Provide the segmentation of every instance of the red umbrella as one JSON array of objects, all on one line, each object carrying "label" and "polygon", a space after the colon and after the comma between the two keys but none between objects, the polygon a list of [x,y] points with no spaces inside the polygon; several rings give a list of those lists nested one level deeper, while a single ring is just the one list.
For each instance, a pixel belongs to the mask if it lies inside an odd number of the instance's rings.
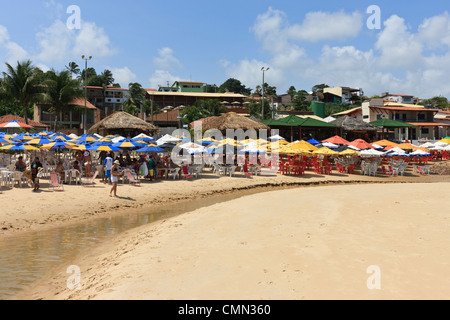
[{"label": "red umbrella", "polygon": [[328,139],[321,142],[327,142],[335,144],[348,145],[350,144],[350,142],[346,140],[339,136],[335,136],[333,137]]},{"label": "red umbrella", "polygon": [[22,123],[15,120],[0,124],[0,128],[33,128],[33,127],[28,125],[24,123]]},{"label": "red umbrella", "polygon": [[358,139],[354,141],[349,144],[355,147],[362,150],[370,148],[374,149],[374,147],[372,145],[361,139]]}]

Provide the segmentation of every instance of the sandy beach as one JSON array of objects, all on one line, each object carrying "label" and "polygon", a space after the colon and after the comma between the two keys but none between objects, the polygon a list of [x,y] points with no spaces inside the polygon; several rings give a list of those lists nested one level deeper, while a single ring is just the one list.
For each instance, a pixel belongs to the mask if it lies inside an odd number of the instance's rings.
[{"label": "sandy beach", "polygon": [[[76,258],[72,263],[81,269],[81,290],[69,291],[66,286],[67,275],[65,267],[36,284],[26,292],[20,295],[19,299],[295,299],[447,299],[450,293],[450,280],[447,276],[450,260],[450,254],[446,249],[449,243],[450,221],[449,207],[450,199],[442,193],[449,188],[450,182],[428,184],[379,184],[326,186],[314,188],[300,188],[256,194],[204,208],[127,232],[107,243]],[[381,290],[368,290],[367,282],[371,274],[366,272],[370,266],[378,266],[381,276]]]},{"label": "sandy beach", "polygon": [[86,188],[79,185],[64,185],[64,192],[53,192],[48,187],[48,180],[42,180],[42,190],[38,193],[33,193],[30,188],[16,188],[12,190],[4,190],[0,197],[1,204],[0,217],[0,237],[14,236],[24,232],[38,231],[75,223],[85,222],[94,219],[129,212],[138,212],[146,208],[158,206],[164,207],[173,205],[178,201],[188,201],[225,193],[234,192],[239,195],[246,191],[253,189],[260,191],[289,187],[346,183],[370,183],[407,182],[411,183],[449,181],[449,176],[443,175],[421,176],[412,173],[399,177],[351,175],[335,173],[330,176],[307,172],[303,177],[283,176],[255,176],[248,178],[239,173],[234,177],[219,177],[210,173],[203,174],[200,180],[164,180],[156,182],[143,182],[140,187],[119,184],[118,192],[119,198],[109,198],[110,186],[97,181],[94,187]]}]

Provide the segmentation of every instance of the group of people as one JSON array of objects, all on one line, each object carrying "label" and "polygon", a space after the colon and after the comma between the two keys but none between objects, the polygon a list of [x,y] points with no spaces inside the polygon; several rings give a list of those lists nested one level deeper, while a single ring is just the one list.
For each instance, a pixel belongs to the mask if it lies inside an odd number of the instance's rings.
[{"label": "group of people", "polygon": [[[34,161],[31,163],[30,168],[30,178],[33,184],[33,192],[37,192],[40,188],[38,174],[43,168],[43,166],[38,157],[35,157]],[[22,156],[20,156],[16,162],[15,165],[15,170],[21,172],[25,172],[27,169],[27,165]]]}]

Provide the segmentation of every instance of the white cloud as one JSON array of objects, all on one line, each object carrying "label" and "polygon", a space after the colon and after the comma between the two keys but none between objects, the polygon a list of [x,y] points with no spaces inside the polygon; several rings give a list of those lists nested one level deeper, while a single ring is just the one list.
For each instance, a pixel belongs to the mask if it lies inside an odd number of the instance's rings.
[{"label": "white cloud", "polygon": [[405,19],[397,15],[390,16],[384,22],[384,26],[371,46],[367,47],[367,38],[364,42],[365,49],[359,48],[357,38],[352,45],[343,46],[324,44],[320,52],[312,54],[309,50],[313,47],[311,43],[315,42],[315,47],[321,46],[319,41],[349,39],[358,36],[363,28],[362,15],[356,12],[349,14],[341,11],[332,13],[314,12],[306,14],[305,19],[299,24],[289,24],[287,14],[279,10],[269,8],[267,12],[258,16],[251,30],[269,57],[264,64],[256,59],[247,59],[236,62],[229,62],[223,66],[227,75],[235,77],[253,88],[260,83],[260,66],[270,66],[272,70],[267,73],[267,82],[278,87],[278,92],[284,92],[290,85],[326,83],[333,86],[341,86],[362,87],[367,95],[379,94],[386,91],[416,95],[424,98],[439,95],[450,97],[450,86],[448,86],[448,76],[450,72],[450,17],[447,12],[425,19],[415,30],[409,26]]},{"label": "white cloud", "polygon": [[99,27],[94,23],[82,21],[80,30],[72,29],[67,28],[66,24],[60,20],[56,20],[52,25],[37,33],[37,37],[40,49],[38,54],[36,55],[36,59],[45,62],[59,63],[67,61],[71,59],[78,59],[82,55],[91,55],[98,58],[106,57],[114,54],[115,50],[111,45],[110,41],[103,28]]},{"label": "white cloud", "polygon": [[109,37],[105,33],[104,29],[96,25],[95,23],[82,21],[81,28],[78,32],[75,29],[75,43],[73,49],[73,53],[79,55],[86,54],[91,55],[95,57],[105,57],[113,55],[116,51],[111,45]]},{"label": "white cloud", "polygon": [[450,18],[448,12],[446,12],[440,15],[425,19],[423,23],[419,26],[418,39],[422,41],[432,48],[437,48],[443,45],[450,46]]},{"label": "white cloud", "polygon": [[417,36],[408,31],[408,29],[403,18],[398,17],[397,15],[393,15],[384,22],[385,29],[380,32],[377,42],[375,44],[375,48],[381,51],[380,65],[384,67],[393,67],[397,68],[402,67],[412,67],[418,64],[422,58],[423,45],[417,38]]},{"label": "white cloud", "polygon": [[308,58],[306,50],[299,45],[303,42],[314,42],[333,39],[341,40],[356,36],[360,33],[362,26],[362,14],[355,12],[350,14],[342,11],[334,13],[320,12],[309,12],[301,24],[290,24],[286,13],[270,7],[264,14],[258,15],[254,24],[251,29],[266,51],[271,55],[271,59],[265,63],[255,60],[243,60],[236,63],[229,63],[224,66],[227,76],[236,77],[246,85],[254,88],[262,82],[260,70],[262,66],[268,66],[272,69],[267,74],[268,78],[267,82],[280,88],[288,86],[287,77],[294,75],[299,76],[311,62]]},{"label": "white cloud", "polygon": [[137,77],[128,67],[118,68],[108,68],[110,67],[106,68],[109,69],[113,74],[113,76],[115,80],[115,82],[120,84],[122,88],[127,88],[129,84],[130,83],[135,81]]},{"label": "white cloud", "polygon": [[334,13],[318,11],[320,12],[311,12],[307,14],[301,25],[292,25],[287,31],[290,37],[297,40],[314,42],[326,40],[342,40],[358,36],[363,26],[363,18],[362,14],[356,11],[350,14],[343,11],[333,12]]},{"label": "white cloud", "polygon": [[[258,85],[261,86],[262,85],[263,77],[262,67],[266,67],[270,64],[254,59],[252,60],[242,60],[237,64],[233,64],[229,65],[226,71],[226,75],[230,78],[234,78],[240,80],[242,84],[254,90]],[[281,70],[275,67],[271,67],[265,74],[265,82],[271,84],[271,85],[284,83],[283,74]]]},{"label": "white cloud", "polygon": [[[5,26],[0,25],[0,61],[3,61],[13,65],[19,61],[25,60],[29,57],[28,53],[25,49],[15,42],[11,41],[10,40],[9,32]],[[1,69],[4,70],[4,66],[2,63]]]},{"label": "white cloud", "polygon": [[160,86],[164,86],[164,87],[168,85],[171,86],[174,82],[178,80],[182,80],[180,77],[172,75],[169,71],[163,70],[156,70],[152,75],[149,80],[150,84],[150,88],[152,88],[156,89]]},{"label": "white cloud", "polygon": [[174,55],[174,53],[172,49],[167,47],[165,47],[158,50],[158,52],[159,56],[154,58],[154,63],[158,69],[165,70],[173,70],[178,69],[183,67],[181,63]]}]

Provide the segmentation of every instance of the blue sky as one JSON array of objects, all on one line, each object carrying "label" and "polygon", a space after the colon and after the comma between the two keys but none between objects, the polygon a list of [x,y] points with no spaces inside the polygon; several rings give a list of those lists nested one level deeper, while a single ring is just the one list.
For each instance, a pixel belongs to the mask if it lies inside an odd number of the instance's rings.
[{"label": "blue sky", "polygon": [[[82,65],[81,54],[93,55],[94,59],[88,63],[99,71],[108,68],[113,71],[116,80],[124,86],[133,81],[140,82],[146,89],[178,80],[190,80],[219,85],[231,76],[237,78],[252,89],[262,81],[261,66],[272,68],[266,73],[266,82],[277,87],[279,93],[284,93],[292,84],[298,89],[310,90],[313,85],[320,83],[339,86],[362,87],[368,96],[385,92],[411,94],[424,98],[439,95],[450,97],[449,75],[450,71],[450,28],[449,3],[444,1],[310,1],[202,1],[146,1],[142,0],[122,1],[26,0],[10,1],[0,0],[0,71],[4,70],[4,61],[12,62],[28,58],[43,69],[52,68],[61,71],[70,60]],[[69,30],[65,24],[70,16],[66,11],[70,5],[78,5],[81,15],[81,30]],[[380,7],[381,30],[370,30],[365,23],[370,16],[366,11],[371,4]]]}]

